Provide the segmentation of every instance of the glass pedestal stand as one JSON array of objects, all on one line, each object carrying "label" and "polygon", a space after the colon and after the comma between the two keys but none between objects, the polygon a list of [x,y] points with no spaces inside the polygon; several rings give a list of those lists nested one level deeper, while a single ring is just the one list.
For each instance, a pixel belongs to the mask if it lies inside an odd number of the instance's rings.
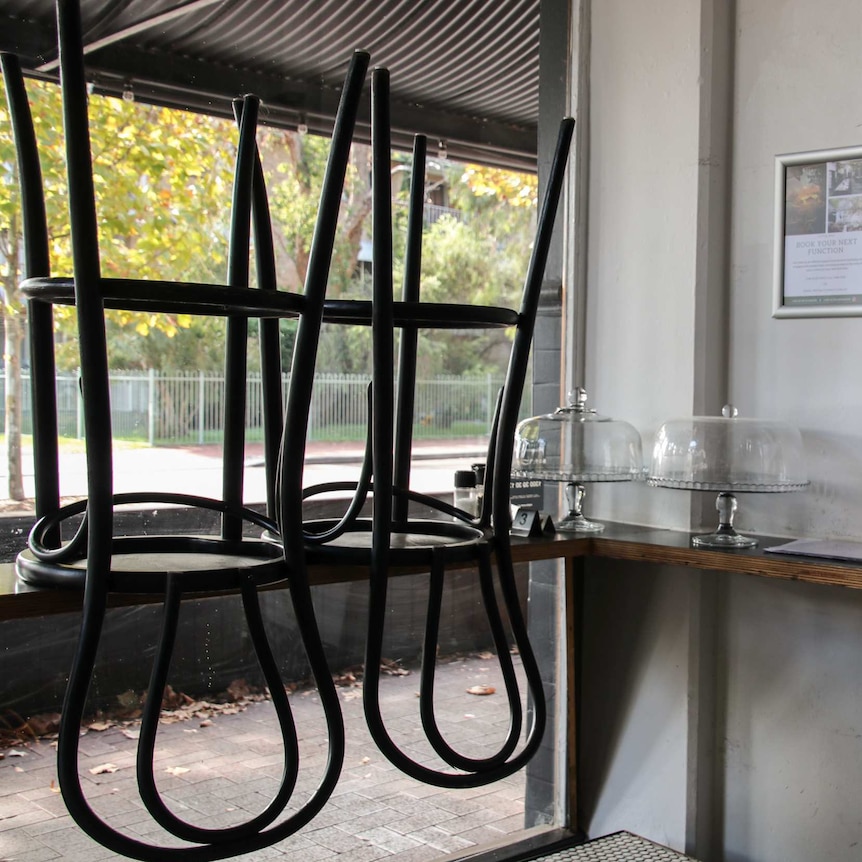
[{"label": "glass pedestal stand", "polygon": [[569,482],[565,488],[565,496],[569,511],[565,517],[556,524],[556,531],[573,532],[601,532],[604,528],[603,524],[588,520],[583,514],[582,509],[586,491],[585,486],[579,482]]},{"label": "glass pedestal stand", "polygon": [[757,540],[738,533],[733,526],[733,520],[737,507],[737,502],[734,494],[727,492],[719,492],[716,501],[716,508],[719,514],[719,525],[716,531],[710,534],[697,536],[692,539],[692,545],[696,547],[729,549],[738,548],[751,548],[757,545]]}]

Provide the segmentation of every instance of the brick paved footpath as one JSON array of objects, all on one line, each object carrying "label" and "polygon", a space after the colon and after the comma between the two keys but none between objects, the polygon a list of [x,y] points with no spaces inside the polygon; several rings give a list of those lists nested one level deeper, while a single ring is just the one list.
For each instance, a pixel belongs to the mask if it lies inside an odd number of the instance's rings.
[{"label": "brick paved footpath", "polygon": [[[377,750],[365,729],[359,688],[341,688],[340,692],[349,742],[339,785],[322,813],[296,835],[268,849],[240,857],[244,860],[264,860],[300,854],[303,862],[336,859],[340,862],[367,862],[397,855],[399,862],[420,862],[481,844],[495,843],[523,827],[524,772],[489,787],[453,792],[423,785],[399,773]],[[193,822],[213,827],[237,822],[260,810],[273,795],[281,769],[279,738],[271,704],[262,701],[235,715],[219,715],[203,727],[199,718],[160,727],[156,753],[156,771],[159,788],[176,813]],[[39,862],[58,859],[72,862],[120,858],[84,836],[67,815],[56,785],[55,750],[48,741],[15,748],[24,756],[7,755],[0,763],[0,862]],[[470,658],[439,665],[436,700],[440,725],[451,742],[473,756],[486,755],[508,726],[508,712],[495,659]],[[88,731],[81,740],[83,782],[96,811],[129,834],[151,842],[172,843],[144,810],[134,789],[134,741],[115,727],[100,732]],[[418,673],[383,678],[382,711],[393,736],[418,758],[430,763],[417,718]],[[313,791],[327,753],[317,694],[299,691],[291,695],[303,756],[296,795]],[[478,685],[494,686],[495,694],[476,697],[465,690]],[[89,770],[110,763],[119,769],[93,776]]]}]

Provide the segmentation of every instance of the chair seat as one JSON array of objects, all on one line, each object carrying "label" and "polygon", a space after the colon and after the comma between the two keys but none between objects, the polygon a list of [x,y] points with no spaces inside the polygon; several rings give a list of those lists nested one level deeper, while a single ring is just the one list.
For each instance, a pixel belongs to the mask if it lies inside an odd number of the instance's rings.
[{"label": "chair seat", "polygon": [[[155,534],[114,536],[111,540],[111,565],[108,590],[114,592],[149,594],[164,594],[167,582],[167,573],[171,573],[182,590],[189,592],[216,592],[237,590],[243,581],[261,585],[284,580],[287,570],[281,546],[270,537],[276,526],[266,517],[246,507],[234,511],[219,501],[191,495],[153,492],[113,495],[113,506],[159,505],[220,513],[260,531],[257,536],[226,539],[208,532],[174,535]],[[17,572],[22,580],[31,585],[82,588],[85,582],[87,567],[87,536],[80,519],[86,515],[87,500],[79,500],[61,507],[57,511],[39,519],[31,531],[27,549],[21,552],[16,561]],[[74,526],[74,537],[55,548],[48,539],[64,522]]]},{"label": "chair seat", "polygon": [[[101,294],[106,308],[157,313],[181,313],[228,317],[286,318],[297,317],[304,309],[304,299],[302,295],[282,291],[267,291],[256,288],[231,287],[212,284],[149,280],[104,278],[101,282]],[[30,299],[64,305],[75,305],[74,279],[61,277],[41,277],[24,280],[21,285],[22,292]]]},{"label": "chair seat", "polygon": [[[121,576],[111,579],[111,593],[164,594],[168,572],[178,580],[184,592],[218,592],[239,590],[241,579],[250,579],[258,586],[277,582],[287,577],[287,569],[280,546],[262,539],[247,539],[228,541],[212,536],[166,536],[115,537],[111,562],[111,574]],[[18,576],[29,585],[77,588],[84,587],[88,559],[82,557],[64,562],[38,559],[30,549],[19,553],[16,563]]]},{"label": "chair seat", "polygon": [[[519,321],[519,313],[513,308],[450,303],[395,301],[393,305],[394,325],[399,328],[410,327],[421,329],[495,329],[516,326]],[[372,300],[327,300],[324,305],[324,321],[328,323],[362,325],[369,326],[372,322]]]},{"label": "chair seat", "polygon": [[[389,560],[392,565],[415,566],[430,566],[434,555],[444,549],[447,561],[452,562],[475,560],[479,546],[487,544],[491,539],[486,531],[462,522],[437,520],[425,520],[411,519],[406,526],[395,523],[391,525]],[[350,523],[345,532],[325,544],[308,546],[309,561],[337,563],[348,565],[371,565],[372,551],[372,520],[368,518],[358,518]],[[317,520],[304,523],[307,533],[322,533],[333,528],[338,522],[334,520]]]}]

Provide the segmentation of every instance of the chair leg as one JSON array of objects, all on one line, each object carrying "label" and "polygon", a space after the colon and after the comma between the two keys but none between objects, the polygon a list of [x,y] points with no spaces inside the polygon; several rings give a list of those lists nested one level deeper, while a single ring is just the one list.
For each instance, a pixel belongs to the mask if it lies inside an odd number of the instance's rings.
[{"label": "chair leg", "polygon": [[[35,488],[35,508],[37,518],[58,511],[60,498],[57,406],[55,382],[56,378],[52,305],[31,300],[28,304],[28,315]],[[24,243],[23,275],[25,279],[50,275],[49,243],[42,177],[34,126],[20,63],[14,55],[0,52],[0,58],[15,143],[19,175]],[[55,548],[61,543],[59,527],[45,537],[46,545]]]},{"label": "chair leg", "polygon": [[[415,327],[404,327],[400,334],[394,454],[394,488],[409,489],[410,476],[417,359],[418,331]],[[414,141],[409,206],[402,298],[405,302],[418,302],[420,297],[421,251],[424,205],[425,163],[427,144],[426,136],[417,136]],[[396,525],[402,525],[407,521],[408,501],[406,497],[400,496],[395,499],[393,520]]]}]

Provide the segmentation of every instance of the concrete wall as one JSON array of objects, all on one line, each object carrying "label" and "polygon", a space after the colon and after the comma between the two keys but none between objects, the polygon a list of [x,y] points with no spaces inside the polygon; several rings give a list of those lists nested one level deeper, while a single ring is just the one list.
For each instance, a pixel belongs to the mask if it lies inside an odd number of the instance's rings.
[{"label": "concrete wall", "polygon": [[[604,0],[592,4],[588,261],[586,284],[567,286],[586,293],[587,325],[582,377],[596,408],[634,423],[648,442],[663,419],[717,410],[727,398],[746,415],[790,420],[802,428],[813,486],[803,494],[741,496],[737,526],[762,535],[862,537],[862,319],[772,319],[774,160],[776,154],[862,144],[862,5],[856,0],[700,0]],[[862,735],[858,657],[862,652],[862,596],[844,590],[632,564],[623,566],[594,561],[585,571],[580,800],[582,824],[594,835],[627,828],[705,859],[739,862],[841,862],[862,859]],[[594,517],[697,529],[714,518],[711,495],[617,486],[593,489],[589,511]]]},{"label": "concrete wall", "polygon": [[862,144],[862,104],[853,83],[862,79],[862,6],[852,0],[833,0],[818,4],[802,2],[750,2],[738,3],[733,195],[730,374],[734,401],[748,413],[791,419],[804,431],[813,487],[776,507],[767,500],[747,500],[742,521],[768,533],[862,537],[862,389],[857,371],[862,363],[862,319],[771,319],[773,200],[773,158],[777,154]]},{"label": "concrete wall", "polygon": [[[586,361],[584,379],[591,405],[603,413],[632,421],[647,435],[669,416],[691,414],[693,391],[696,242],[698,127],[690,121],[697,116],[699,60],[697,5],[687,0],[635,4],[624,2],[593,3],[591,37],[590,120],[591,126],[589,193]],[[654,522],[682,528],[688,525],[688,494],[657,495],[642,486],[591,488],[593,514],[625,521]]]}]

